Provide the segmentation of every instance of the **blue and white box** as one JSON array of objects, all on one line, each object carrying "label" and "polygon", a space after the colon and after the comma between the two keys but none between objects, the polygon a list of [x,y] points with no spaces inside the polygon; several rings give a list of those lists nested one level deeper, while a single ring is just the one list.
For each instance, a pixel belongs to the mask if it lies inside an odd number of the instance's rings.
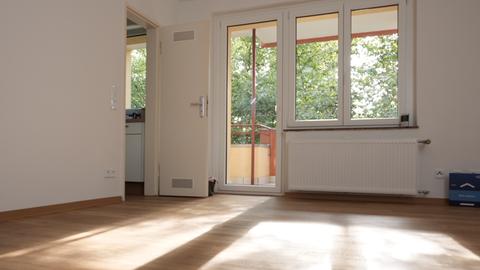
[{"label": "blue and white box", "polygon": [[449,203],[452,205],[465,206],[480,207],[480,172],[453,172],[449,174]]}]

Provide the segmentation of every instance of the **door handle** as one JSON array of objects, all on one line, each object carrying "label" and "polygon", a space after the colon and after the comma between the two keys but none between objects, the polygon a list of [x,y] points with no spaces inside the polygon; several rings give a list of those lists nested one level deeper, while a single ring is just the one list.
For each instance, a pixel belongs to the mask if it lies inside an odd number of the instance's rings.
[{"label": "door handle", "polygon": [[207,97],[205,96],[200,96],[198,102],[193,102],[189,104],[192,106],[198,106],[199,108],[199,114],[200,118],[202,118],[206,117],[207,102]]}]

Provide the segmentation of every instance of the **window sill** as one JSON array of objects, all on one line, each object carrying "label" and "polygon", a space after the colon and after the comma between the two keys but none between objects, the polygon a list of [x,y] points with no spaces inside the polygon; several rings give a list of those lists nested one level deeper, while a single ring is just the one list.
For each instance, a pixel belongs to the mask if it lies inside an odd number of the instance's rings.
[{"label": "window sill", "polygon": [[358,127],[347,126],[343,127],[322,127],[300,128],[287,128],[282,130],[285,132],[290,132],[311,131],[349,131],[356,130],[354,131],[361,130],[404,130],[415,129],[419,129],[419,126],[410,126],[406,127],[392,126],[386,126],[364,127]]}]

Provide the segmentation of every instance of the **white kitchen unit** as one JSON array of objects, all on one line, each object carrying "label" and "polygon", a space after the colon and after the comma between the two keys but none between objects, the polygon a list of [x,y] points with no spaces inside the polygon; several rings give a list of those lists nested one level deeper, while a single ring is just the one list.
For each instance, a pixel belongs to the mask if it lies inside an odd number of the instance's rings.
[{"label": "white kitchen unit", "polygon": [[127,123],[126,126],[126,173],[125,182],[144,182],[144,122],[138,122],[136,123]]}]

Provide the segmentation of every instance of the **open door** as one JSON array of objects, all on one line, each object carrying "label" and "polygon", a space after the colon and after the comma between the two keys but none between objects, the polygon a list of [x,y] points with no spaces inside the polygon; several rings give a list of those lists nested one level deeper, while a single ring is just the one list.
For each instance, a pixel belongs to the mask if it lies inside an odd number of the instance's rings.
[{"label": "open door", "polygon": [[[159,115],[158,78],[159,74],[158,65],[158,56],[159,52],[158,39],[158,26],[153,22],[141,14],[130,7],[127,7],[127,37],[131,33],[133,38],[129,41],[127,38],[127,54],[129,49],[145,49],[143,59],[136,66],[137,71],[142,70],[142,72],[136,72],[136,86],[142,90],[137,89],[132,95],[132,79],[127,75],[126,81],[127,85],[125,94],[126,106],[127,109],[134,108],[138,109],[126,113],[126,117],[127,121],[125,131],[126,137],[126,182],[138,184],[133,186],[134,189],[141,189],[137,193],[149,196],[154,196],[158,195],[158,166],[159,158],[158,154],[159,136]],[[132,103],[132,99],[136,100],[136,106],[131,106],[127,105]],[[129,61],[127,56],[126,63],[129,67]],[[143,78],[139,79],[140,73]],[[126,73],[130,73],[127,68]]]},{"label": "open door", "polygon": [[207,98],[209,78],[209,22],[189,25],[165,27],[161,31],[160,37],[161,41],[161,63],[162,75],[161,100],[160,173],[160,195],[204,197],[208,195],[208,172],[207,168],[208,142]]}]

